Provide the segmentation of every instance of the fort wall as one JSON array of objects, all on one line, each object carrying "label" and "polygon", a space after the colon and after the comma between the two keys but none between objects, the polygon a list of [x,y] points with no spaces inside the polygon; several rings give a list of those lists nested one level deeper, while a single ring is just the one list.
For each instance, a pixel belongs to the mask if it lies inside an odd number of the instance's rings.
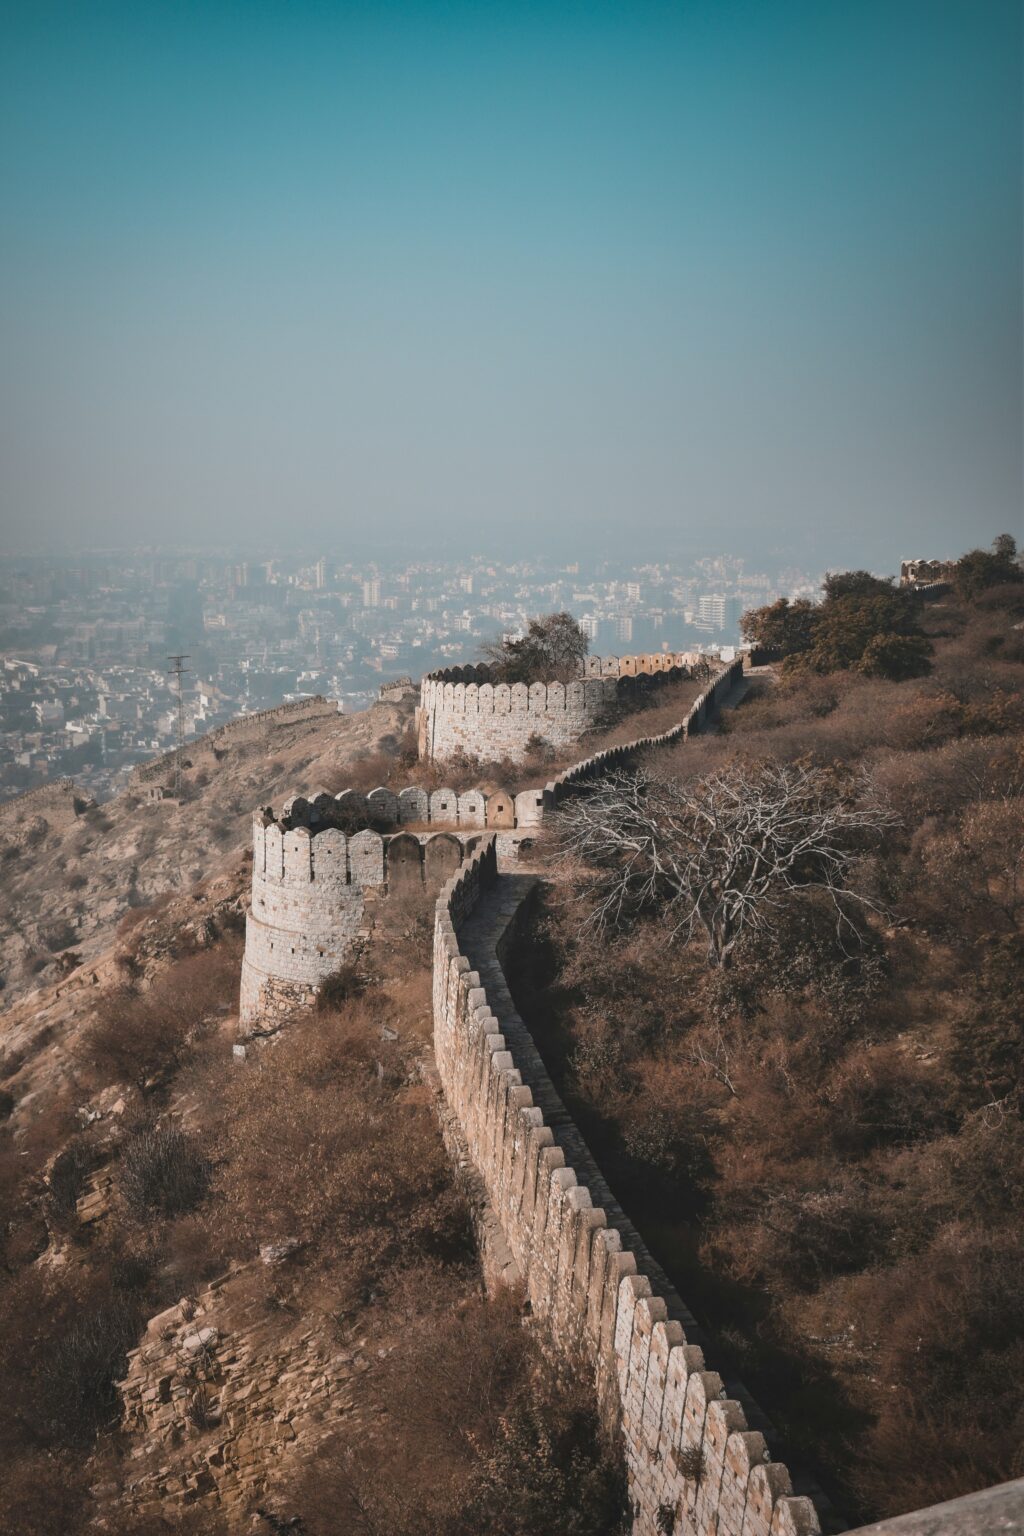
[{"label": "fort wall", "polygon": [[539,739],[562,751],[581,736],[635,705],[636,695],[658,685],[690,676],[683,654],[655,653],[628,657],[586,657],[580,665],[578,678],[567,683],[540,680],[529,684],[494,681],[492,669],[485,664],[446,669],[427,675],[422,682],[416,721],[419,757],[432,761],[461,753],[487,758],[509,757],[515,762],[527,755],[532,741]]},{"label": "fort wall", "polygon": [[[435,911],[433,994],[435,1057],[443,1090],[537,1317],[557,1353],[586,1365],[593,1375],[603,1418],[623,1438],[636,1536],[812,1536],[820,1527],[812,1499],[794,1492],[788,1471],[770,1458],[766,1421],[742,1387],[708,1368],[701,1331],[612,1195],[556,1092],[507,988],[501,962],[532,882],[528,877],[499,877],[496,847],[489,840],[444,887]],[[543,809],[552,809],[595,777],[620,767],[636,752],[676,740],[703,724],[743,671],[739,662],[718,676],[673,730],[586,758],[545,787]]]},{"label": "fort wall", "polygon": [[96,802],[88,792],[76,786],[72,778],[64,776],[37,786],[0,803],[0,825],[6,833],[16,824],[42,817],[56,825],[69,825]]},{"label": "fort wall", "polygon": [[444,883],[485,835],[493,833],[503,868],[516,860],[521,839],[540,825],[545,814],[592,777],[624,765],[638,752],[681,738],[692,724],[702,721],[722,690],[730,687],[742,668],[738,662],[717,677],[692,705],[686,719],[665,733],[601,752],[576,764],[542,788],[529,789],[514,796],[505,791],[404,788],[396,792],[383,785],[365,794],[354,790],[288,798],[279,818],[268,812],[258,812],[253,821],[253,877],[241,981],[240,1020],[251,1031],[261,1019],[272,1026],[295,1007],[312,1003],[324,981],[350,958],[365,927],[366,896],[414,894]]},{"label": "fort wall", "polygon": [[[202,735],[185,741],[185,756],[193,759],[197,754],[214,753],[222,746],[230,746],[242,741],[261,739],[273,728],[297,722],[338,715],[338,702],[316,695],[311,697],[293,700],[273,708],[238,717]],[[173,750],[134,767],[130,781],[132,787],[146,785],[173,775],[177,753]]]},{"label": "fort wall", "polygon": [[[295,797],[280,820],[262,811],[253,816],[253,874],[241,978],[240,1021],[250,1033],[260,1021],[272,1027],[296,1007],[312,1003],[324,981],[349,960],[365,928],[367,902],[385,894],[423,893],[427,887],[435,890],[460,866],[467,851],[466,839],[449,832],[385,835],[371,827],[346,831],[337,823],[349,819],[351,806],[312,816],[313,803]],[[347,795],[317,798],[337,806]]]},{"label": "fort wall", "polygon": [[918,558],[901,561],[899,581],[901,586],[927,587],[950,582],[956,569],[956,561]]},{"label": "fort wall", "polygon": [[502,903],[495,849],[488,843],[447,883],[436,908],[433,988],[435,1056],[443,1088],[526,1288],[532,1310],[557,1353],[584,1364],[593,1375],[603,1418],[622,1438],[637,1536],[811,1536],[820,1529],[811,1499],[795,1493],[786,1467],[773,1461],[756,1407],[710,1367],[693,1320],[614,1201],[552,1086],[525,1027],[514,1011],[500,967],[501,950],[521,898]]}]

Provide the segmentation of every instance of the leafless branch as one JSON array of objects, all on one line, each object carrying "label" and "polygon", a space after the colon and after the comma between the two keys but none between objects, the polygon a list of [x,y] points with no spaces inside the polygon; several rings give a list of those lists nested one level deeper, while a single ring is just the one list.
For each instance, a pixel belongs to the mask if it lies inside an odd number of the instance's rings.
[{"label": "leafless branch", "polygon": [[872,899],[856,886],[856,867],[864,852],[897,820],[862,780],[848,794],[839,792],[832,777],[821,770],[771,762],[754,766],[736,765],[688,783],[641,771],[610,775],[563,807],[559,827],[562,858],[585,866],[593,904],[588,922],[599,928],[623,928],[640,912],[661,911],[670,921],[670,939],[705,935],[710,965],[725,966],[743,932],[768,925],[774,912],[792,893],[823,891],[833,900],[838,927],[852,927],[846,902],[877,910]]}]

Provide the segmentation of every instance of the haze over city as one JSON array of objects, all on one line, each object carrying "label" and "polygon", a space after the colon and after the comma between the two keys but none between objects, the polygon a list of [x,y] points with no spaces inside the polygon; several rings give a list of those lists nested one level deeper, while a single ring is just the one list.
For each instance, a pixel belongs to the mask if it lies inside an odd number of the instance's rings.
[{"label": "haze over city", "polygon": [[774,4],[231,4],[7,6],[0,74],[1,549],[8,554],[115,546],[290,543],[316,557],[494,553],[497,558],[688,560],[726,550],[759,566],[866,564],[892,572],[904,554],[949,555],[1021,522],[1021,10],[1016,0],[869,0],[848,4],[779,0]]}]

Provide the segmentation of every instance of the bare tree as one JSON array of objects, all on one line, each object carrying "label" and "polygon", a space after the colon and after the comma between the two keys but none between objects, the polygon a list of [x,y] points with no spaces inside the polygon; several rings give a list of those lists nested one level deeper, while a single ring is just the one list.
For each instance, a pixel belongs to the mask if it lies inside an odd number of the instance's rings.
[{"label": "bare tree", "polygon": [[855,882],[855,868],[865,849],[897,818],[874,797],[863,780],[845,794],[823,770],[769,762],[755,766],[735,765],[689,783],[641,772],[613,774],[565,806],[560,815],[560,839],[564,858],[583,864],[593,906],[589,921],[599,927],[623,927],[643,911],[660,911],[671,921],[671,939],[703,933],[707,941],[709,965],[725,967],[744,932],[769,925],[774,911],[794,894],[823,891],[834,901],[838,926],[851,925],[846,903],[875,906]]}]

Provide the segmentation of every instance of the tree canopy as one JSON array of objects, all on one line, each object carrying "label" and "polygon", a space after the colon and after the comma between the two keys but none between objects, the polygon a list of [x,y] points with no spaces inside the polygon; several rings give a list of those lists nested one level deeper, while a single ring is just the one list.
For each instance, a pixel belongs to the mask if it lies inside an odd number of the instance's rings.
[{"label": "tree canopy", "polygon": [[873,906],[856,878],[860,858],[896,820],[862,782],[844,789],[824,770],[769,761],[756,765],[732,765],[695,781],[682,781],[645,772],[611,774],[560,812],[559,827],[563,852],[584,866],[592,923],[599,928],[627,929],[643,912],[657,913],[668,923],[670,939],[704,937],[710,966],[725,967],[744,933],[770,926],[783,898],[823,892],[832,902],[838,924],[857,932],[849,916],[850,905]]},{"label": "tree canopy", "polygon": [[919,620],[920,598],[910,589],[897,589],[891,581],[862,570],[829,574],[823,585],[824,598],[820,603],[783,599],[743,615],[742,627],[745,637],[757,644],[780,651],[787,669],[827,673],[852,669],[898,681],[929,672],[931,645],[921,631]]},{"label": "tree canopy", "polygon": [[991,550],[975,549],[964,554],[954,565],[953,584],[958,597],[966,601],[973,600],[992,587],[1014,585],[1024,582],[1024,575],[1018,555],[1016,541],[1011,535],[1003,534],[997,537]]},{"label": "tree canopy", "polygon": [[588,652],[588,638],[569,612],[560,612],[530,620],[526,634],[522,637],[488,642],[481,647],[482,656],[489,663],[494,679],[508,683],[542,681],[570,681],[578,675],[580,663]]}]

